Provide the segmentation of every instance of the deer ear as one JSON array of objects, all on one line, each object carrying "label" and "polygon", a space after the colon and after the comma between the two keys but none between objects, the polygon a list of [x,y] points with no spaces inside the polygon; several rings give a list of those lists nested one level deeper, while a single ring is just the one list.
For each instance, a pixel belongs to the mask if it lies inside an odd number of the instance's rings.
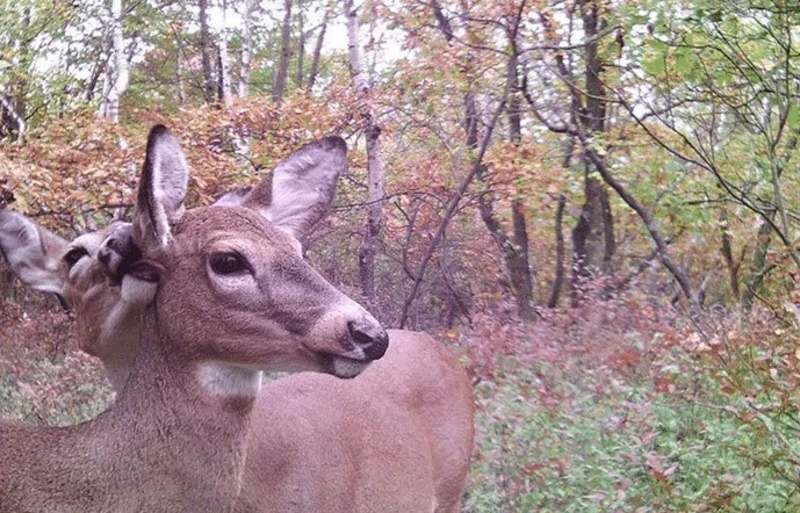
[{"label": "deer ear", "polygon": [[151,130],[148,140],[145,160],[139,185],[138,196],[133,218],[134,234],[134,241],[144,252],[164,250],[172,242],[171,225],[180,218],[185,209],[183,204],[188,186],[188,165],[177,141],[164,125],[157,125]]},{"label": "deer ear", "polygon": [[327,215],[334,197],[338,178],[345,171],[347,149],[345,141],[339,137],[327,137],[308,144],[288,156],[276,166],[272,173],[247,194],[243,204],[258,211],[275,225],[299,239],[303,235],[309,233],[319,221]]},{"label": "deer ear", "polygon": [[68,241],[40,226],[26,216],[10,210],[0,209],[0,252],[5,258],[11,271],[22,281],[33,288],[41,291],[61,294],[64,286],[64,274],[59,272],[61,264],[61,259],[68,247]]}]

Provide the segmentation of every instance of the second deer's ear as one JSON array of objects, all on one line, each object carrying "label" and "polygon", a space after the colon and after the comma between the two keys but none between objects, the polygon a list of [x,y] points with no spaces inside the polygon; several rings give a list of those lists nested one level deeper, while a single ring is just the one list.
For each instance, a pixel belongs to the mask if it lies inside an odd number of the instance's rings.
[{"label": "second deer's ear", "polygon": [[288,156],[276,166],[271,175],[255,187],[244,199],[244,205],[257,210],[274,224],[299,239],[303,235],[309,233],[317,223],[327,215],[334,197],[339,176],[345,171],[347,147],[345,141],[339,137],[327,137],[308,144]]},{"label": "second deer's ear", "polygon": [[36,290],[61,294],[63,289],[65,275],[60,270],[62,256],[66,251],[69,244],[66,240],[44,228],[25,216],[11,210],[0,209],[0,251],[5,257],[11,271],[22,281]]},{"label": "second deer's ear", "polygon": [[133,217],[134,233],[134,241],[145,252],[164,250],[172,241],[171,225],[180,218],[185,209],[183,204],[188,186],[188,165],[177,141],[164,125],[157,125],[151,130],[148,140],[145,160],[140,180],[137,201]]}]

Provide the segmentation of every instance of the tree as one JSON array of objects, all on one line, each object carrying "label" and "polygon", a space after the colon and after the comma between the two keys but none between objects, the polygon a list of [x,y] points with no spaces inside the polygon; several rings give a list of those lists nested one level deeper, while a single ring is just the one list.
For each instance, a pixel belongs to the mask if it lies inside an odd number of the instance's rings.
[{"label": "tree", "polygon": [[253,27],[254,6],[255,0],[244,0],[244,11],[242,14],[242,27],[239,74],[238,89],[238,97],[245,98],[249,95],[250,70],[251,66]]},{"label": "tree", "polygon": [[[529,249],[524,200],[521,196],[514,197],[511,202],[512,230],[510,234],[506,232],[495,210],[495,196],[489,188],[479,196],[478,202],[481,218],[500,250],[503,257],[508,278],[516,301],[518,313],[522,319],[530,320],[534,318],[533,299],[533,281],[529,258]],[[506,108],[510,141],[514,144],[520,144],[522,137],[520,103],[518,93],[519,51],[517,42],[522,13],[520,9],[511,10],[501,19],[509,49],[507,56],[507,75],[504,79],[513,86]],[[465,96],[466,147],[475,153],[478,148],[478,127],[480,123],[476,105],[476,92],[469,86]],[[431,6],[438,28],[448,44],[458,44],[451,22],[439,1],[432,1]],[[480,165],[477,176],[487,187],[491,180],[489,168],[485,165]],[[469,12],[461,15],[462,23],[468,27],[470,20]]]},{"label": "tree", "polygon": [[218,46],[218,64],[219,86],[219,98],[223,106],[230,107],[232,102],[231,69],[228,48],[229,30],[227,26],[227,18],[228,4],[227,0],[222,0],[222,26],[218,37],[219,41]]},{"label": "tree", "polygon": [[293,0],[284,0],[284,17],[281,25],[280,40],[280,53],[279,60],[273,83],[272,92],[272,96],[273,102],[278,103],[282,100],[286,90],[289,68],[290,59],[292,54],[291,26],[292,18],[292,10]]},{"label": "tree", "polygon": [[212,65],[212,50],[213,40],[211,36],[208,17],[209,0],[198,0],[199,12],[200,40],[200,49],[202,68],[202,85],[203,97],[206,103],[210,104],[214,102],[214,95],[215,83]]},{"label": "tree", "polygon": [[110,119],[115,123],[119,123],[119,113],[121,97],[128,87],[129,81],[128,59],[126,54],[122,28],[123,20],[122,0],[110,0],[109,19],[112,27],[111,34],[111,42],[110,46],[113,57],[110,61],[111,65],[106,69],[104,92],[100,108],[100,114]]},{"label": "tree", "polygon": [[[796,235],[795,220],[800,207],[788,191],[798,188],[795,156],[800,135],[800,110],[798,104],[800,61],[794,43],[795,29],[800,21],[800,13],[781,2],[766,1],[747,4],[709,0],[679,9],[663,9],[655,3],[651,8],[654,23],[648,22],[640,75],[645,85],[638,90],[644,94],[624,96],[623,103],[645,132],[659,145],[683,162],[706,173],[716,185],[707,192],[707,206],[720,210],[721,246],[734,291],[738,289],[737,280],[744,280],[742,303],[748,310],[762,291],[768,276],[788,263],[796,269],[800,263],[795,247]],[[739,263],[734,257],[731,218],[753,216],[758,220],[746,276],[739,277]],[[702,52],[702,61],[693,57]]]},{"label": "tree", "polygon": [[385,200],[384,185],[384,168],[379,137],[381,130],[377,122],[375,111],[371,100],[372,88],[364,71],[363,60],[358,35],[358,15],[353,0],[346,0],[343,5],[344,14],[347,24],[348,46],[348,63],[357,99],[358,109],[362,122],[362,129],[366,140],[367,160],[367,181],[368,185],[367,202],[367,220],[359,256],[359,273],[362,292],[369,302],[375,298],[375,271],[378,241],[384,222],[383,204]]},{"label": "tree", "polygon": [[307,88],[309,92],[313,91],[314,86],[318,76],[320,68],[320,63],[325,36],[329,19],[329,12],[326,10],[319,28],[319,31],[312,56],[312,60],[309,71],[307,82]]}]

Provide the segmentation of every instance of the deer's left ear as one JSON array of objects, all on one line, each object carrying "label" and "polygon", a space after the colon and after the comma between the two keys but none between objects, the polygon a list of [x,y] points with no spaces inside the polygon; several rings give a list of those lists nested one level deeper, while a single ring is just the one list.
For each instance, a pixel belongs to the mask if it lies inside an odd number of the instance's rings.
[{"label": "deer's left ear", "polygon": [[185,210],[183,203],[185,198],[188,184],[188,165],[177,141],[164,125],[157,125],[152,129],[148,138],[146,155],[139,186],[137,202],[133,216],[134,242],[146,253],[162,250],[169,246],[172,240],[171,225],[180,218]]},{"label": "deer's left ear", "polygon": [[309,143],[287,157],[277,165],[270,176],[266,178],[244,197],[243,204],[258,211],[276,226],[290,233],[298,239],[312,230],[317,223],[327,215],[334,197],[339,176],[345,171],[347,148],[345,141],[339,137],[331,136]]}]

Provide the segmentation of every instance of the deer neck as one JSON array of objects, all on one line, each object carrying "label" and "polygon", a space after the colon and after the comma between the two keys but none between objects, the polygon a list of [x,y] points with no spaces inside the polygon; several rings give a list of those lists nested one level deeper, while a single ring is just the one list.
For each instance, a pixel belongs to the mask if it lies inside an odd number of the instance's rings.
[{"label": "deer neck", "polygon": [[[255,393],[222,393],[203,380],[208,376],[207,363],[195,362],[187,365],[185,357],[174,358],[157,336],[147,336],[154,330],[145,330],[141,340],[141,350],[135,361],[118,401],[123,414],[120,419],[129,424],[125,429],[139,433],[146,442],[151,458],[147,463],[147,473],[154,473],[157,468],[164,473],[159,479],[173,480],[180,490],[196,494],[197,504],[203,506],[197,511],[226,511],[232,507],[240,490]],[[249,376],[233,376],[244,382],[260,380],[260,373],[249,370]]]},{"label": "deer neck", "polygon": [[157,338],[143,335],[141,350],[134,363],[124,388],[113,405],[93,421],[66,428],[46,428],[0,423],[0,445],[4,446],[8,459],[0,467],[0,511],[100,511],[117,512],[140,511],[211,512],[231,512],[240,492],[254,396],[215,393],[200,382],[202,364],[178,365]]}]

